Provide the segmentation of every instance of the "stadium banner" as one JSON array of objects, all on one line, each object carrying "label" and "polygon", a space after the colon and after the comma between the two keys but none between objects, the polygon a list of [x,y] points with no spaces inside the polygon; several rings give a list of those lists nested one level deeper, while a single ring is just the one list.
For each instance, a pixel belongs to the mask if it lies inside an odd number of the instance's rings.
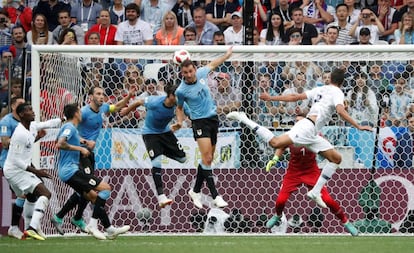
[{"label": "stadium banner", "polygon": [[379,151],[377,157],[377,165],[381,168],[413,168],[413,143],[413,133],[409,132],[408,128],[404,127],[386,127],[380,129],[379,137],[378,146]]},{"label": "stadium banner", "polygon": [[[194,183],[196,176],[195,169],[165,169],[163,178],[165,187],[165,194],[175,201],[172,205],[162,209],[158,207],[157,196],[150,169],[119,169],[97,170],[97,176],[107,181],[112,187],[112,195],[107,202],[108,214],[114,225],[131,224],[131,232],[194,232],[198,229],[197,224],[192,224],[192,216],[199,212],[193,206],[187,193]],[[341,206],[352,222],[365,219],[366,215],[361,204],[361,196],[364,189],[369,184],[371,176],[380,190],[378,211],[380,219],[388,224],[395,231],[402,229],[414,229],[414,224],[408,225],[407,220],[412,219],[410,215],[414,209],[414,169],[381,169],[372,174],[363,168],[359,169],[352,169],[338,169],[327,186],[333,198],[339,202]],[[236,208],[248,221],[250,232],[254,233],[267,232],[262,223],[258,222],[264,213],[269,218],[274,209],[274,201],[280,189],[285,169],[275,169],[268,173],[260,168],[250,169],[218,169],[214,171],[218,191],[230,205],[222,210],[231,214]],[[303,186],[293,193],[285,208],[286,219],[289,219],[298,214],[305,223],[300,227],[299,232],[304,233],[315,231],[310,222],[311,214],[316,207],[315,203],[306,199],[307,188]],[[52,192],[51,204],[47,211],[42,224],[43,229],[48,235],[57,233],[49,221],[52,213],[57,212],[72,193],[72,190],[63,191],[59,189],[55,170],[52,170],[53,179],[45,180],[46,187]],[[14,198],[1,170],[0,188],[2,192],[0,202],[1,213],[0,232],[5,236],[11,221],[11,209]],[[322,209],[323,218],[318,231],[322,233],[346,233],[342,225],[328,209]],[[208,188],[204,187],[202,191],[202,202],[205,206],[205,210],[213,209],[212,201]],[[137,218],[144,208],[151,210],[151,219],[144,221]],[[85,220],[89,221],[92,211],[89,205],[84,215]],[[68,231],[73,231],[73,227],[67,221],[63,228]],[[289,226],[285,232],[290,233],[295,231]],[[69,217],[74,214],[70,212]]]},{"label": "stadium banner", "polygon": [[[96,156],[96,167],[99,169],[118,168],[116,169],[137,168],[152,168],[151,160],[147,152],[139,129],[130,129],[115,128],[111,129],[104,129],[100,135],[96,145],[95,153],[101,154]],[[240,168],[240,155],[239,151],[240,141],[238,132],[224,132],[219,134],[213,164],[213,168]],[[197,144],[193,137],[191,129],[183,129],[176,132],[176,136],[187,155],[187,161],[182,164],[169,158],[163,157],[162,164],[162,168],[182,168],[186,169],[197,168],[198,162],[201,157]]]}]

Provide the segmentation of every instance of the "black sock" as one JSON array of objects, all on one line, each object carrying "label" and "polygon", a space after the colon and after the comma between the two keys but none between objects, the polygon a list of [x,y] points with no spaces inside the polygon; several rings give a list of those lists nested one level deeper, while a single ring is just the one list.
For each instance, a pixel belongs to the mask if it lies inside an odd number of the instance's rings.
[{"label": "black sock", "polygon": [[56,215],[58,218],[62,218],[78,204],[80,196],[79,197],[78,193],[74,192],[66,202],[62,208]]},{"label": "black sock", "polygon": [[84,210],[85,210],[89,201],[87,200],[83,197],[79,197],[78,207],[74,217],[75,220],[80,220],[82,218]]},{"label": "black sock", "polygon": [[212,172],[212,170],[202,170],[203,175],[207,182],[207,185],[209,189],[213,199],[215,199],[218,195],[217,188],[216,190],[214,179]]},{"label": "black sock", "polygon": [[12,208],[12,218],[11,225],[14,226],[19,226],[21,216],[23,211],[23,207],[20,207],[15,204],[17,203],[13,203]]},{"label": "black sock", "polygon": [[161,168],[152,167],[152,174],[154,182],[156,187],[157,193],[159,195],[163,194],[163,186],[162,177]]},{"label": "black sock", "polygon": [[107,214],[105,209],[105,205],[106,201],[98,196],[95,202],[94,209],[93,208],[92,218],[99,219],[101,222],[104,228],[108,228],[111,225]]},{"label": "black sock", "polygon": [[203,170],[200,164],[199,164],[197,169],[197,173],[196,180],[193,190],[194,192],[199,193],[201,191],[201,187],[202,187],[204,181]]}]

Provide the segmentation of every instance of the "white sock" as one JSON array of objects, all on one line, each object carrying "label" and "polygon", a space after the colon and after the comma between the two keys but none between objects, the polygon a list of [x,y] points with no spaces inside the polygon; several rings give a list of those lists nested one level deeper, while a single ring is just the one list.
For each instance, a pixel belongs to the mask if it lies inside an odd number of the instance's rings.
[{"label": "white sock", "polygon": [[246,117],[242,117],[242,119],[240,121],[245,124],[248,128],[253,129],[259,126],[257,123]]},{"label": "white sock", "polygon": [[43,217],[47,207],[49,203],[49,199],[48,198],[44,196],[40,196],[36,202],[35,201],[34,209],[31,222],[30,221],[30,226],[35,229],[37,230],[39,229],[41,225],[41,221]]},{"label": "white sock", "polygon": [[326,163],[322,170],[321,174],[318,179],[315,185],[312,190],[313,192],[317,194],[320,193],[322,188],[326,183],[332,176],[335,172],[336,170],[339,166],[339,164],[329,162],[327,163]]},{"label": "white sock", "polygon": [[23,207],[23,213],[24,223],[24,227],[25,231],[29,227],[31,222],[34,209],[35,203],[36,202],[30,202],[26,199],[24,204]]},{"label": "white sock", "polygon": [[98,220],[94,218],[90,218],[89,225],[94,228],[97,228],[97,224]]},{"label": "white sock", "polygon": [[268,129],[262,126],[259,126],[257,130],[256,129],[256,134],[260,137],[267,143],[271,142],[270,141],[274,136],[274,134]]}]

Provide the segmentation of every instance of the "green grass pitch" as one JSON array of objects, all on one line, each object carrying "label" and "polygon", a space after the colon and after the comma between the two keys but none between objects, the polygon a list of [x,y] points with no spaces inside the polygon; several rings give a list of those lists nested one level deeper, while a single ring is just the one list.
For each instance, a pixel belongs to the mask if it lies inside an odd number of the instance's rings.
[{"label": "green grass pitch", "polygon": [[39,253],[102,253],[106,252],[123,253],[197,253],[260,253],[264,252],[291,253],[322,253],[326,252],[333,253],[410,253],[414,252],[414,236],[361,236],[357,237],[345,236],[318,236],[310,235],[286,236],[246,235],[234,236],[226,235],[218,236],[170,235],[152,235],[146,236],[142,235],[140,236],[123,236],[119,237],[115,240],[99,241],[89,236],[66,237],[53,237],[49,238],[45,241],[28,240],[20,241],[11,238],[5,237],[0,238],[0,253],[7,253],[11,252],[16,253],[34,252]]}]

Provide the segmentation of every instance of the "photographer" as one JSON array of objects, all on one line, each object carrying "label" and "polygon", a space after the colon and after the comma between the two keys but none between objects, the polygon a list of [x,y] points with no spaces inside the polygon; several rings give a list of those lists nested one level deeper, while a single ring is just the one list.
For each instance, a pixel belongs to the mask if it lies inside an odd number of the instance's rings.
[{"label": "photographer", "polygon": [[0,11],[0,46],[8,46],[12,44],[11,32],[9,26],[10,25],[9,22],[8,13],[3,9],[1,10]]},{"label": "photographer", "polygon": [[368,28],[370,31],[370,37],[371,35],[370,42],[371,44],[375,44],[375,42],[379,40],[379,37],[383,34],[385,30],[384,27],[379,19],[376,15],[371,9],[367,8],[363,8],[360,13],[358,18],[358,22],[357,22],[352,26],[350,30],[349,35],[355,38],[359,41],[360,41],[360,30],[363,28]]}]

